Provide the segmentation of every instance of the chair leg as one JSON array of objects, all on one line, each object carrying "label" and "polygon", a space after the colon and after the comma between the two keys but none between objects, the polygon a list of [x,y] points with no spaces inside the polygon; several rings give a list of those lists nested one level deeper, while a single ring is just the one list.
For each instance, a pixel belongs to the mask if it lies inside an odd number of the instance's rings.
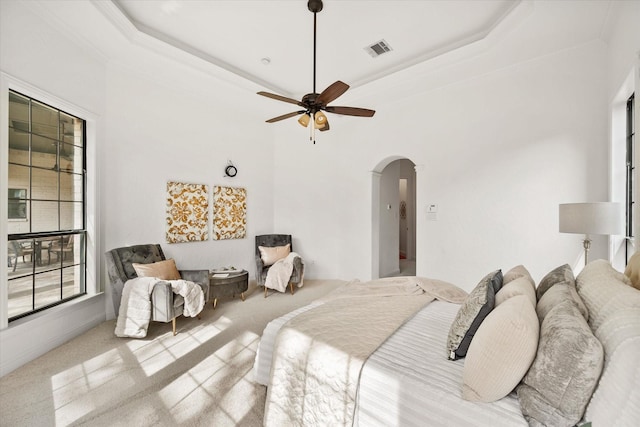
[{"label": "chair leg", "polygon": [[215,298],[214,297],[213,305],[213,309],[215,309],[217,305],[217,300],[219,299]]},{"label": "chair leg", "polygon": [[175,316],[172,320],[172,326],[173,336],[177,335],[176,334],[176,318]]},{"label": "chair leg", "polygon": [[244,303],[245,299],[244,292],[241,293],[241,298]]},{"label": "chair leg", "polygon": [[265,293],[264,294],[264,298],[268,297],[267,296],[267,288],[268,287],[264,286]]}]

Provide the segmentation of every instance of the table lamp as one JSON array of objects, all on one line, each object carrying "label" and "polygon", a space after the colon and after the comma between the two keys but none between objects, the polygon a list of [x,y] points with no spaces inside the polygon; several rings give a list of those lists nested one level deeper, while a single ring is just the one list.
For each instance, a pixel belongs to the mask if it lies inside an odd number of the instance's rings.
[{"label": "table lamp", "polygon": [[572,203],[559,205],[559,231],[563,233],[571,233],[584,234],[583,245],[585,254],[585,266],[588,261],[588,253],[591,243],[590,235],[620,235],[624,234],[624,230],[623,211],[621,203],[607,202],[595,202],[591,203]]}]

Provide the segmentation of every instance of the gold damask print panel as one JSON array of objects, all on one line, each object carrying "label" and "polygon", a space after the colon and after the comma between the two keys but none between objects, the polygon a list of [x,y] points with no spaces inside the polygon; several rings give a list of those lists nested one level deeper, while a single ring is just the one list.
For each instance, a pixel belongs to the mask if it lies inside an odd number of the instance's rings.
[{"label": "gold damask print panel", "polygon": [[189,183],[171,182],[167,182],[167,226],[166,239],[168,243],[173,243],[197,241],[204,241],[208,240],[208,189],[206,185],[202,184],[190,184]]},{"label": "gold damask print panel", "polygon": [[214,186],[214,207],[213,240],[234,239],[238,239],[245,238],[246,232],[246,190],[241,188]]}]

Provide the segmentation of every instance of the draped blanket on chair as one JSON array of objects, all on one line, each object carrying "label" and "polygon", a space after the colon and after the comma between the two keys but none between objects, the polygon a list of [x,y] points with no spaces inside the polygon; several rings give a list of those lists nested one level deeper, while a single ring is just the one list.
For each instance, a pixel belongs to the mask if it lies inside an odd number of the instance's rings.
[{"label": "draped blanket on chair", "polygon": [[[268,270],[265,282],[265,287],[276,290],[280,292],[285,292],[286,290],[293,272],[293,266],[295,258],[301,256],[295,252],[291,252],[289,255],[275,262]],[[301,280],[297,287],[301,287],[303,283]]]},{"label": "draped blanket on chair", "polygon": [[[128,280],[124,285],[121,302],[115,328],[115,336],[122,337],[142,338],[146,336],[152,309],[151,296],[154,286],[163,280],[151,277],[140,277]],[[183,316],[188,317],[196,317],[202,310],[205,303],[202,288],[196,283],[180,279],[181,280],[166,280],[171,284],[173,292],[184,297]]]}]

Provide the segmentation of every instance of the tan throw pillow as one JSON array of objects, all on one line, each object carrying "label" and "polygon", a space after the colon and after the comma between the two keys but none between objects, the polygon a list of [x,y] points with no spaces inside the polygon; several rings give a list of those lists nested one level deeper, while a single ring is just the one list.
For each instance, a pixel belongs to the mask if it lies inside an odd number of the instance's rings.
[{"label": "tan throw pillow", "polygon": [[260,253],[264,266],[268,266],[272,265],[277,261],[284,258],[289,255],[290,251],[290,244],[286,244],[288,245],[282,246],[270,247],[258,246]]},{"label": "tan throw pillow", "polygon": [[640,252],[635,252],[629,260],[626,268],[624,273],[630,280],[633,287],[640,290]]},{"label": "tan throw pillow", "polygon": [[534,285],[528,277],[522,276],[511,281],[502,287],[496,295],[495,303],[496,307],[508,299],[517,295],[525,295],[530,300],[533,307],[536,308],[536,293]]},{"label": "tan throw pillow", "polygon": [[508,299],[494,309],[484,320],[477,331],[469,347],[464,364],[463,373],[462,395],[463,399],[471,401],[493,402],[507,396],[519,383],[527,372],[535,357],[538,344],[539,332],[539,325],[537,316],[528,296],[518,295]]},{"label": "tan throw pillow", "polygon": [[174,259],[170,259],[166,260],[147,264],[131,263],[138,277],[153,277],[164,280],[176,280],[181,279],[180,273],[177,270]]}]

